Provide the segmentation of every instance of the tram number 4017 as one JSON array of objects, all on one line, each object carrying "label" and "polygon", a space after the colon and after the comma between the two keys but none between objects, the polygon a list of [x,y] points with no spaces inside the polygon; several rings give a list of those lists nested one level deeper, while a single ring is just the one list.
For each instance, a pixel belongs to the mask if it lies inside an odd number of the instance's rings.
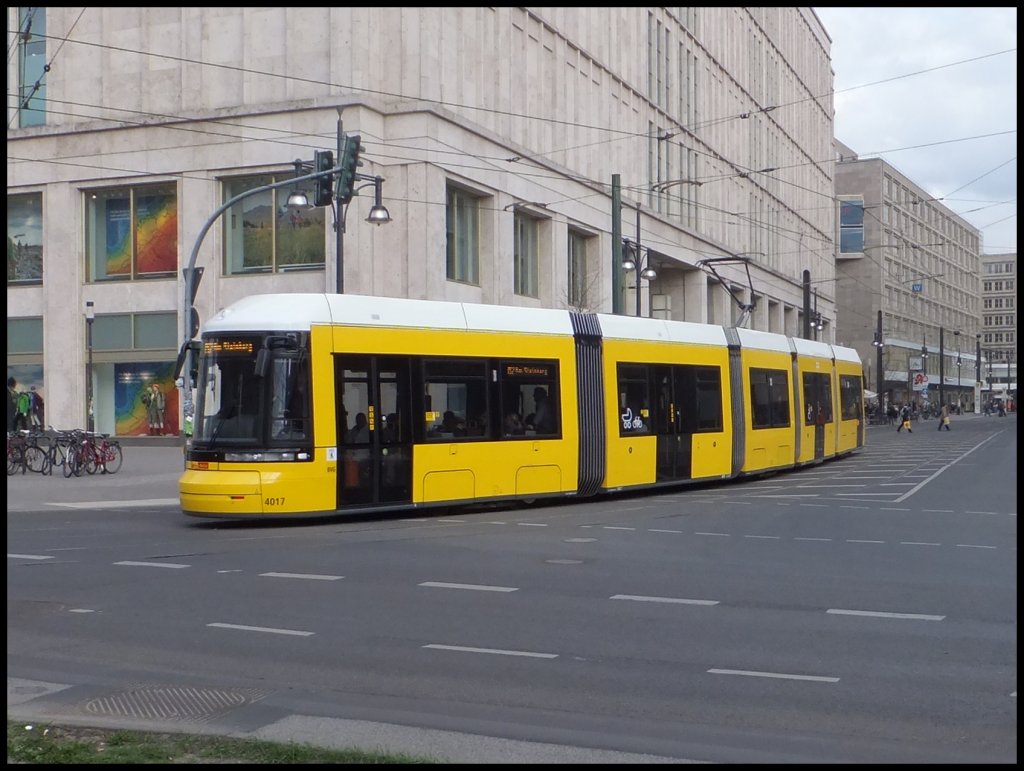
[{"label": "tram number 4017", "polygon": [[269,506],[283,506],[285,502],[285,497],[269,497],[264,500],[264,505]]}]

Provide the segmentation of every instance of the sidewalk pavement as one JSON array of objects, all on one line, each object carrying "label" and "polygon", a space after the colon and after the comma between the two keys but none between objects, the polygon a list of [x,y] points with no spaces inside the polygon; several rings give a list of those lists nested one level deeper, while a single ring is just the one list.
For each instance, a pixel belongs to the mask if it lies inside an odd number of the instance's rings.
[{"label": "sidewalk pavement", "polygon": [[24,511],[42,508],[56,508],[64,505],[73,508],[77,505],[94,505],[99,502],[123,505],[129,501],[133,505],[178,505],[178,480],[184,468],[183,446],[179,443],[142,446],[122,443],[123,463],[117,474],[84,474],[80,477],[65,478],[61,469],[54,469],[54,474],[46,475],[30,472],[7,477],[7,511]]}]

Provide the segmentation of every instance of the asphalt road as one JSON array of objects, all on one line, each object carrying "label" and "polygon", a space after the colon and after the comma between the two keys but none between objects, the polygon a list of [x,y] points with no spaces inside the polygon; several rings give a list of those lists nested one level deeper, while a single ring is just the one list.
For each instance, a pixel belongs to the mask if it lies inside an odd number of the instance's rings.
[{"label": "asphalt road", "polygon": [[20,477],[8,479],[8,717],[291,739],[330,746],[381,747],[466,762],[1016,762],[1016,417],[955,419],[952,432],[937,432],[935,420],[919,423],[911,436],[887,427],[868,428],[868,448],[850,458],[760,480],[517,509],[454,510],[429,516],[322,520],[281,527],[189,520],[173,504],[181,449],[132,447],[118,476],[83,479]]}]

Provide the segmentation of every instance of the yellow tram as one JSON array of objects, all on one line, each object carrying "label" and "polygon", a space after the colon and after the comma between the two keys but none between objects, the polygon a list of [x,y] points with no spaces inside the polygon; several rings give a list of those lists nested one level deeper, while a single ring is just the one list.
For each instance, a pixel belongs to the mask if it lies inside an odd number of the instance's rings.
[{"label": "yellow tram", "polygon": [[862,372],[854,350],[770,333],[712,325],[567,311],[349,295],[270,294],[247,297],[219,312],[186,348],[196,355],[189,377],[195,388],[195,427],[179,486],[182,512],[199,517],[282,518],[571,496],[725,479],[801,466],[852,452],[864,445]]}]

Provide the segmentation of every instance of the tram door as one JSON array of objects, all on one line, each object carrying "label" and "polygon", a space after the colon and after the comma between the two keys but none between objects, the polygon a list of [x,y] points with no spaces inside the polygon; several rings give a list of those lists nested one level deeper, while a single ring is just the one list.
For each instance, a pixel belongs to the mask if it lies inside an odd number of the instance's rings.
[{"label": "tram door", "polygon": [[[692,449],[693,419],[686,420],[687,402],[685,395],[684,367],[676,366],[654,366],[652,370],[656,400],[655,428],[657,439],[657,455],[656,478],[658,482],[692,478]],[[693,407],[691,399],[689,409]]]},{"label": "tram door", "polygon": [[362,504],[411,503],[412,447],[412,421],[410,379],[411,364],[409,357],[350,355],[342,354],[335,358],[335,373],[338,426],[338,508]]}]

